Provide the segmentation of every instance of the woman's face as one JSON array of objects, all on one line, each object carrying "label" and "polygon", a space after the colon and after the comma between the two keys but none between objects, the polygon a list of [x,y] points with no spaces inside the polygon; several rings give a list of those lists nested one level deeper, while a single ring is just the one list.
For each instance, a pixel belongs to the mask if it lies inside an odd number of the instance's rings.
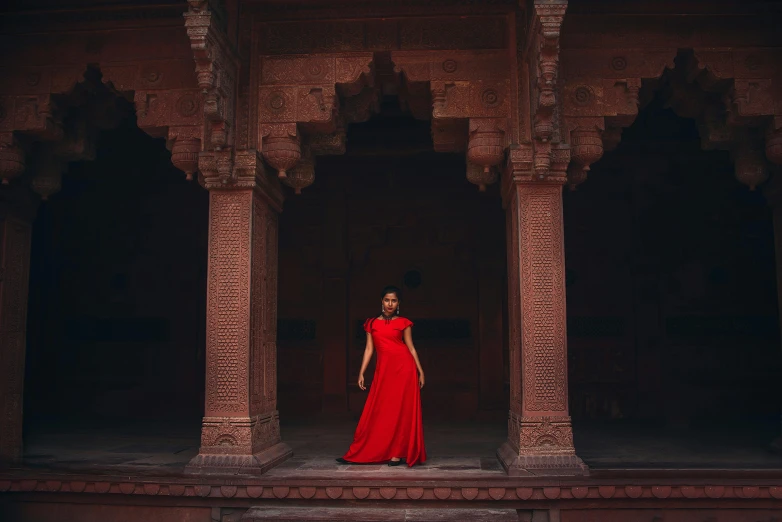
[{"label": "woman's face", "polygon": [[382,304],[385,314],[389,315],[395,313],[398,307],[399,303],[398,296],[394,293],[388,293],[383,297]]}]

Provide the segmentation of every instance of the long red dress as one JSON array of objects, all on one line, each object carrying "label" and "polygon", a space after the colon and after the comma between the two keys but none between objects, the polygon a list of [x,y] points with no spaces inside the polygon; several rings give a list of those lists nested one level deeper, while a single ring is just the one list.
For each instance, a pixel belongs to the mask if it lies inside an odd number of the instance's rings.
[{"label": "long red dress", "polygon": [[346,461],[358,463],[372,463],[385,462],[395,458],[404,458],[408,466],[425,462],[426,456],[424,445],[419,385],[416,365],[413,357],[403,339],[403,331],[414,323],[405,318],[399,317],[387,322],[381,319],[368,319],[364,324],[364,330],[371,334],[377,358],[372,384],[350,448],[343,457]]}]

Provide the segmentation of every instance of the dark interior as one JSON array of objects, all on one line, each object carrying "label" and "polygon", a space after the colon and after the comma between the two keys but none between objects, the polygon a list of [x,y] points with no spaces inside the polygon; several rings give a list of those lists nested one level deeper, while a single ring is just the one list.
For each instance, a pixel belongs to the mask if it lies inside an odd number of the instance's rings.
[{"label": "dark interior", "polygon": [[[667,109],[665,87],[659,86],[617,148],[592,167],[588,181],[565,195],[570,405],[576,431],[598,421],[641,421],[697,429],[735,420],[771,440],[781,407],[775,383],[782,377],[771,212],[760,192],[752,192],[735,180],[728,152],[702,150],[696,123]],[[399,111],[397,98],[389,97],[370,121],[349,126],[347,155],[317,157],[316,182],[299,196],[289,193],[280,222],[278,402],[282,420],[326,412],[358,417],[365,395],[354,385],[363,349],[362,320],[376,314],[382,287],[392,283],[403,288],[402,313],[415,321],[414,336],[428,378],[422,404],[427,418],[454,421],[481,419],[502,423],[508,408],[506,280],[503,211],[497,184],[482,193],[466,181],[463,157],[432,152],[429,124]],[[95,160],[70,164],[60,193],[42,205],[34,225],[24,410],[28,431],[41,419],[116,419],[130,423],[155,418],[182,419],[196,427],[203,412],[208,193],[173,167],[162,140],[152,139],[136,127],[130,104],[119,97],[115,105],[126,112],[113,130],[99,130]],[[71,107],[70,119],[89,119],[95,98],[115,94],[96,92]]]}]

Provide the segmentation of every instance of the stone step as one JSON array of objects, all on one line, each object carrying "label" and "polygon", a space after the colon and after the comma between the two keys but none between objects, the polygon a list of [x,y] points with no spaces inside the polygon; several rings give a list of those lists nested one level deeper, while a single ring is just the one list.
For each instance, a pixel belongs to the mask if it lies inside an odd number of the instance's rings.
[{"label": "stone step", "polygon": [[349,508],[345,507],[316,507],[254,507],[247,511],[241,518],[241,522],[260,522],[272,520],[279,522],[351,522],[355,521],[376,522],[514,522],[519,522],[519,516],[515,509],[502,509],[430,508],[404,509],[400,508],[362,507]]}]

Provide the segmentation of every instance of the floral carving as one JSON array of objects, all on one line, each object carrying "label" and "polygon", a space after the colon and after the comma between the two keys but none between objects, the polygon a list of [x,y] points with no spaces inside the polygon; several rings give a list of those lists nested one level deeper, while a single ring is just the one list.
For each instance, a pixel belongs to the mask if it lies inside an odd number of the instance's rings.
[{"label": "floral carving", "polygon": [[196,95],[189,93],[185,93],[176,101],[176,109],[179,115],[187,118],[192,116],[197,113],[200,105]]},{"label": "floral carving", "polygon": [[451,74],[457,71],[458,67],[458,62],[452,59],[448,59],[442,62],[442,70],[447,73]]},{"label": "floral carving", "polygon": [[627,61],[625,57],[621,56],[614,56],[611,61],[611,69],[618,71],[624,71],[627,67]]}]

